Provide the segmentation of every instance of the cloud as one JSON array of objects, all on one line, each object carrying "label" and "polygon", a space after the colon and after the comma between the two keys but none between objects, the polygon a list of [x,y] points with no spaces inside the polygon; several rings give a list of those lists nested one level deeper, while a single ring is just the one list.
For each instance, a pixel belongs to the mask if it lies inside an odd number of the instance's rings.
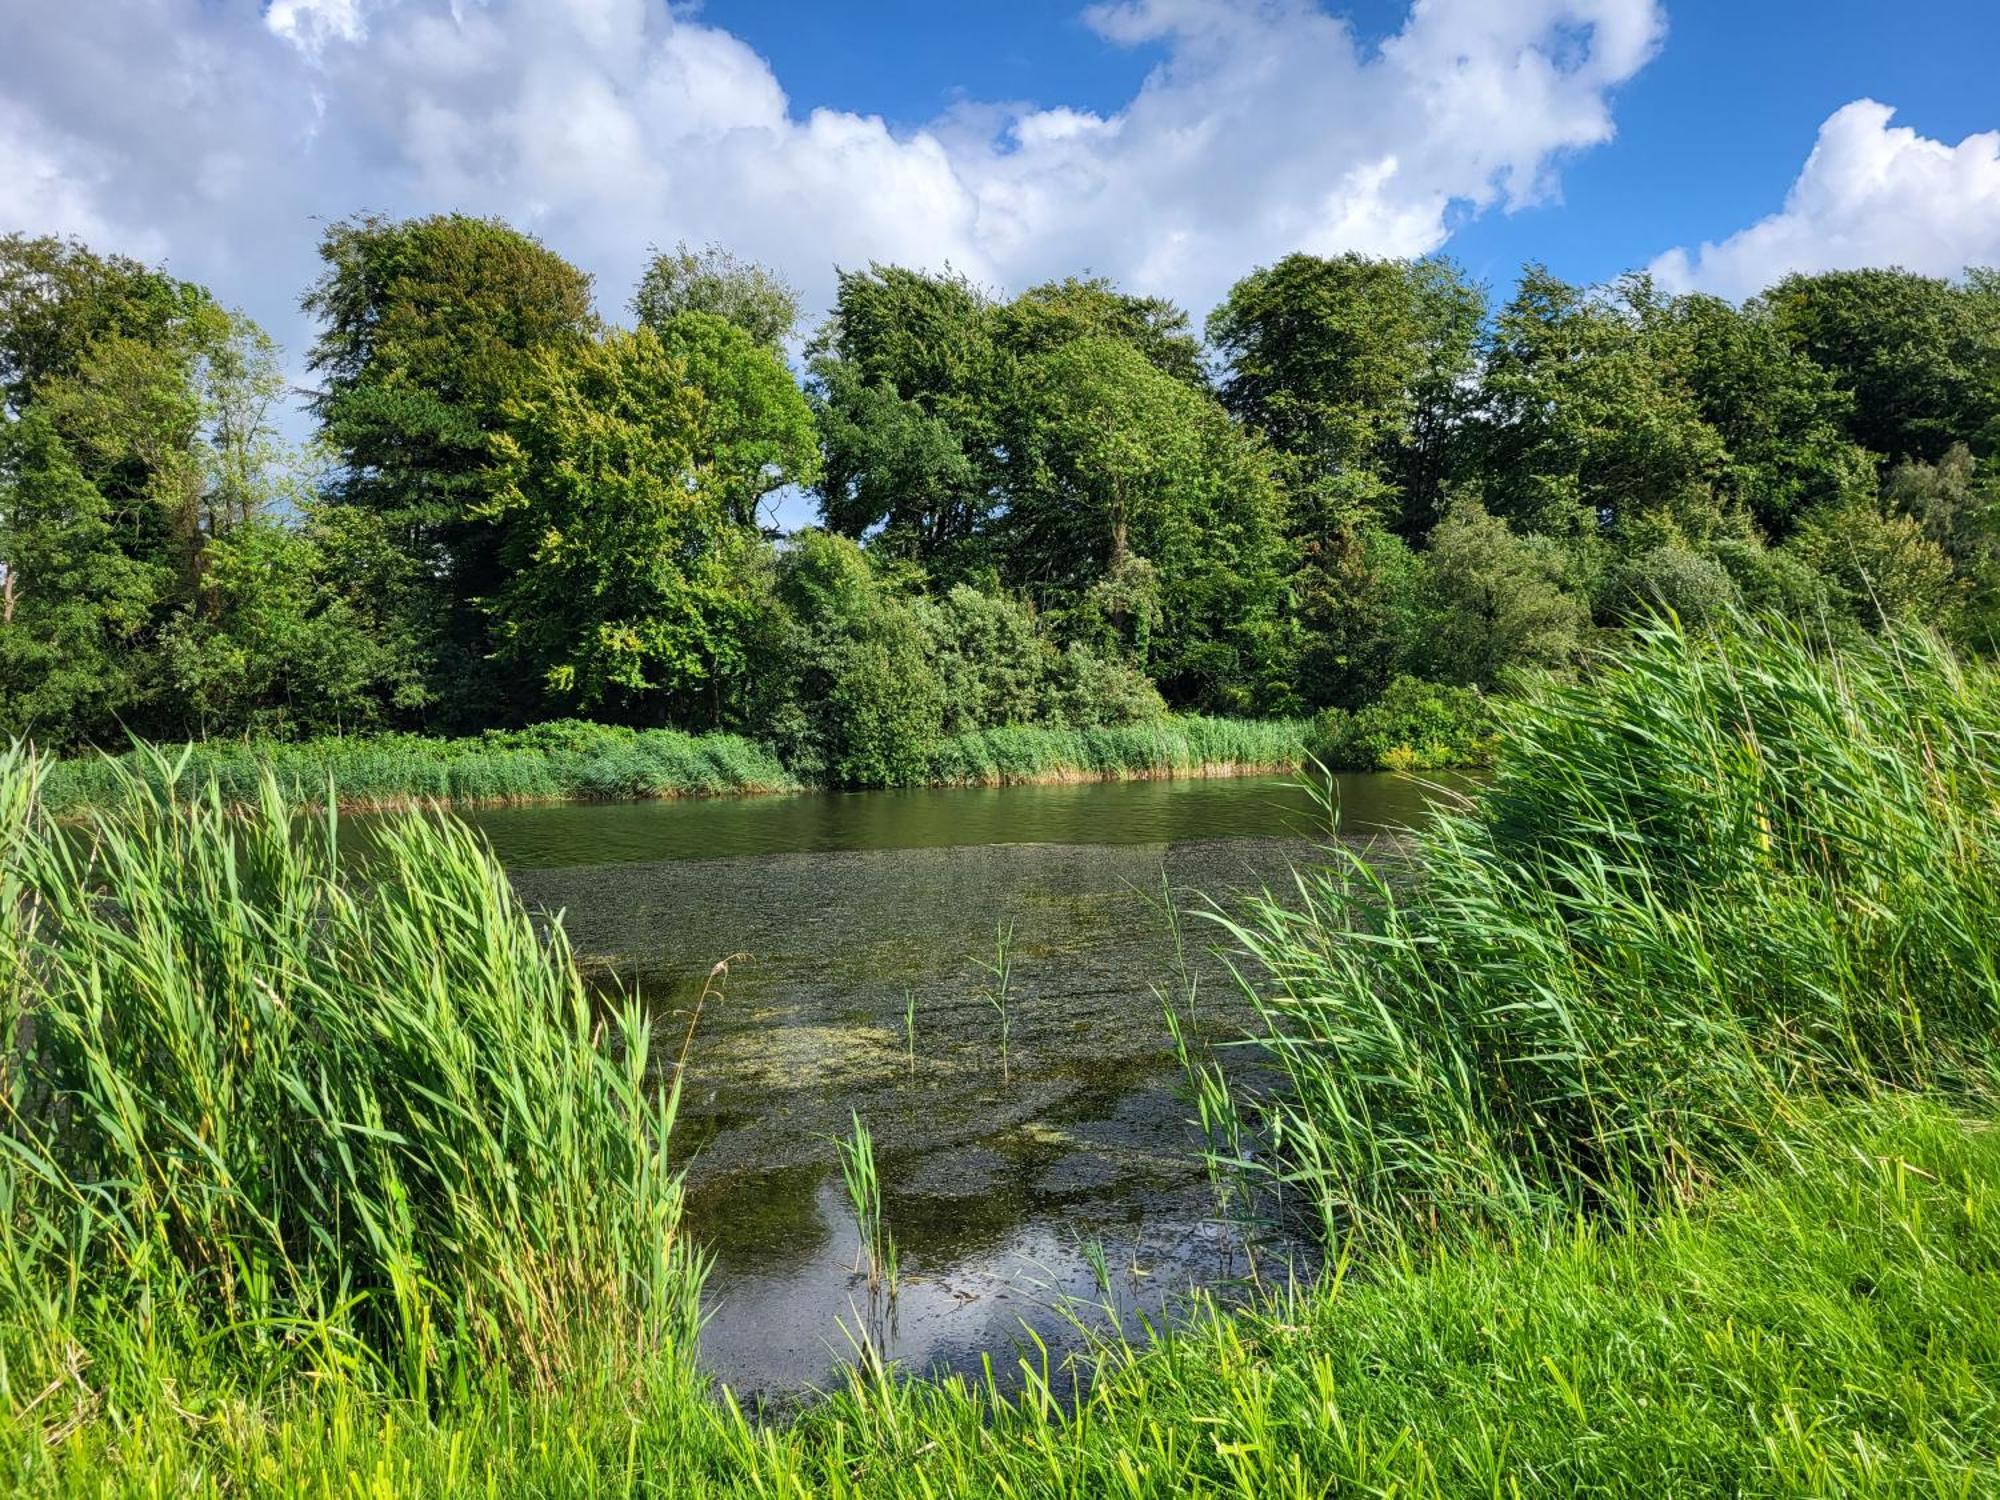
[{"label": "cloud", "polygon": [[653,0],[95,0],[87,28],[72,8],[39,5],[12,21],[0,65],[0,230],[73,231],[101,245],[168,260],[179,273],[208,281],[299,348],[298,294],[314,273],[318,226],[355,211],[499,213],[595,272],[603,309],[618,314],[651,244],[715,240],[784,269],[823,307],[835,267],[876,259],[956,267],[1002,290],[1087,268],[1204,311],[1249,267],[1294,249],[1410,254],[1436,249],[1463,214],[1546,200],[1565,156],[1611,139],[1611,92],[1647,62],[1663,36],[1658,0],[1415,0],[1399,32],[1365,49],[1343,19],[1309,0],[1125,0],[1086,11],[1101,45],[1157,48],[1162,59],[1119,109],[1098,114],[1060,102],[963,104],[917,130],[893,130],[878,116],[795,106],[765,60],[734,34]]},{"label": "cloud", "polygon": [[1893,265],[1928,274],[1956,275],[1968,266],[2000,264],[2000,131],[1969,135],[1955,147],[1891,124],[1892,108],[1864,98],[1842,107],[1821,126],[1816,143],[1780,211],[1717,243],[1671,250],[1654,262],[1653,273],[1672,290],[1699,288],[1739,298],[1753,294],[1789,273]]}]

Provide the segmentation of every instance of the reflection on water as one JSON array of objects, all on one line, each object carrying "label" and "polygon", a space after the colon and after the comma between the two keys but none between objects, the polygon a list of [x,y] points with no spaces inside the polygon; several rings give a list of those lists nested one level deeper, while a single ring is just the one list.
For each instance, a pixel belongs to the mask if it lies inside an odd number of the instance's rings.
[{"label": "reflection on water", "polygon": [[[796,852],[947,847],[1007,843],[1146,844],[1214,837],[1312,837],[1324,832],[1325,816],[1293,778],[1254,777],[966,789],[930,789],[494,809],[469,813],[511,869]],[[1395,775],[1350,775],[1334,778],[1343,831],[1355,835],[1403,827],[1423,810],[1425,782]]]},{"label": "reflection on water", "polygon": [[[1246,1267],[1234,1234],[1217,1228],[1156,997],[1194,977],[1198,1030],[1216,1039],[1240,1036],[1248,1017],[1223,965],[1200,950],[1221,931],[1197,921],[1180,949],[1161,910],[1166,889],[1180,907],[1280,883],[1315,851],[1311,801],[1281,781],[1245,779],[528,809],[478,815],[530,906],[563,911],[578,952],[622,979],[636,980],[659,1014],[660,1056],[672,1057],[710,965],[735,953],[722,994],[703,1010],[689,1063],[680,1147],[691,1154],[689,1224],[715,1253],[702,1350],[709,1367],[740,1390],[781,1391],[824,1380],[860,1334],[868,1304],[833,1144],[857,1110],[873,1132],[885,1190],[885,1219],[902,1250],[903,1286],[883,1336],[889,1356],[913,1367],[976,1371],[985,1352],[1004,1368],[1024,1324],[1061,1349],[1076,1333],[1055,1305],[1064,1296],[1098,1306],[1092,1318],[1157,1316],[1191,1285],[1239,1276]],[[1344,778],[1345,830],[1402,827],[1422,813],[1422,789],[1406,779]],[[1015,931],[1009,1076],[1003,1077],[988,978],[975,967],[1005,922]],[[905,994],[915,998],[915,1041],[905,1031]]]}]

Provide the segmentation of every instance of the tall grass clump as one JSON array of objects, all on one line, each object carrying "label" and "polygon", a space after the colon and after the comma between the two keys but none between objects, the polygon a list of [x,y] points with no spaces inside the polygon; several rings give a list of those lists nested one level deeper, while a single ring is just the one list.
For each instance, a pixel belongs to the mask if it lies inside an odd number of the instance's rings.
[{"label": "tall grass clump", "polygon": [[1476,801],[1416,834],[1406,875],[1391,876],[1352,854],[1225,919],[1285,1084],[1252,1104],[1278,1184],[1336,1235],[1354,1227],[1515,1225],[1540,1212],[1644,1201],[1691,1186],[1771,1132],[1801,1096],[1957,1086],[1989,1074],[2000,1032],[2000,692],[1989,669],[1962,664],[1935,637],[1914,631],[1831,650],[1783,623],[1750,622],[1718,639],[1655,624],[1576,683],[1545,683],[1498,709],[1502,734],[1492,784]]},{"label": "tall grass clump", "polygon": [[798,784],[769,747],[734,734],[691,734],[669,729],[640,730],[572,721],[557,722],[451,740],[402,733],[289,742],[207,742],[183,747],[166,756],[144,746],[120,756],[94,756],[56,762],[44,771],[41,801],[59,813],[114,805],[134,776],[161,789],[166,767],[178,767],[184,779],[216,782],[227,803],[248,807],[258,801],[265,778],[275,781],[284,797],[300,805],[316,805],[334,784],[344,808],[368,810],[438,804],[469,806],[557,801],[659,798],[797,790]]},{"label": "tall grass clump", "polygon": [[931,751],[928,781],[940,785],[1000,785],[1037,782],[1210,775],[1295,769],[1304,763],[1308,721],[1287,719],[1248,720],[1185,716],[1109,726],[1070,728],[1042,725],[1013,725],[960,734],[940,741]]},{"label": "tall grass clump", "polygon": [[77,1358],[140,1360],[163,1348],[193,1350],[233,1371],[358,1383],[421,1399],[499,1369],[531,1388],[552,1389],[574,1372],[691,1348],[701,1266],[679,1234],[682,1186],[667,1157],[677,1098],[649,1082],[648,1025],[634,1000],[604,1019],[581,984],[561,927],[532,922],[478,838],[447,818],[407,815],[378,828],[364,872],[342,865],[333,813],[301,826],[275,775],[264,774],[248,811],[232,814],[226,790],[161,760],[116,778],[108,805],[77,824],[53,825],[39,799],[39,768],[18,751],[0,756],[0,961],[6,1042],[0,1085],[0,1272],[22,1316],[3,1320],[7,1386]]}]

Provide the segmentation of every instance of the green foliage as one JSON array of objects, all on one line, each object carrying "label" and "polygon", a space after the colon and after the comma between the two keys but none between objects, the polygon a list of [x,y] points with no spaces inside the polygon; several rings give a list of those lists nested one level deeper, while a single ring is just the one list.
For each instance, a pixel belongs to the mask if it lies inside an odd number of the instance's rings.
[{"label": "green foliage", "polygon": [[1228,410],[1291,460],[1299,490],[1318,494],[1367,473],[1383,481],[1376,506],[1388,507],[1398,481],[1405,489],[1403,504],[1428,527],[1454,464],[1452,454],[1485,298],[1445,262],[1372,260],[1352,253],[1332,259],[1295,253],[1239,281],[1208,321],[1208,338],[1227,366],[1219,391]]},{"label": "green foliage", "polygon": [[1489,341],[1483,382],[1486,504],[1522,530],[1557,536],[1627,528],[1644,519],[1663,521],[1694,537],[1707,535],[1717,514],[1715,487],[1727,456],[1721,436],[1703,420],[1699,403],[1685,378],[1659,349],[1662,308],[1649,280],[1628,276],[1606,292],[1574,287],[1533,266],[1498,317]]},{"label": "green foliage", "polygon": [[[1014,1493],[1058,1499],[1254,1495],[1296,1500],[1342,1490],[1418,1497],[1549,1492],[1613,1497],[1970,1494],[1988,1487],[2000,1441],[1991,1270],[2000,1248],[2000,1135],[1933,1103],[1892,1099],[1855,1114],[1813,1117],[1775,1142],[1767,1164],[1692,1208],[1623,1234],[1568,1222],[1513,1241],[1377,1258],[1309,1290],[1226,1313],[1203,1301],[1156,1343],[1105,1342],[1073,1368],[1026,1357],[988,1383],[852,1377],[787,1420],[715,1401],[671,1364],[644,1377],[582,1378],[553,1397],[491,1384],[435,1416],[330,1382],[293,1400],[248,1386],[230,1372],[153,1353],[149,1394],[111,1393],[111,1412],[52,1444],[35,1424],[67,1421],[81,1399],[68,1381],[35,1412],[0,1425],[0,1453],[24,1490],[51,1495],[338,1493],[363,1477],[379,1497],[823,1495],[836,1500]],[[183,1416],[206,1387],[224,1421]],[[119,1342],[90,1330],[105,1365]]]},{"label": "green foliage", "polygon": [[415,705],[423,692],[414,651],[374,614],[375,597],[354,585],[366,579],[369,566],[397,566],[400,556],[371,559],[363,551],[379,549],[379,516],[334,507],[292,527],[257,518],[215,539],[205,548],[200,602],[183,608],[160,633],[163,675],[195,733],[275,735],[337,733],[376,725],[391,707]]},{"label": "green foliage", "polygon": [[1854,442],[1889,460],[1939,461],[1955,443],[1973,444],[1978,452],[1992,439],[2000,412],[2000,326],[1992,282],[1975,276],[1961,285],[1896,269],[1864,269],[1787,276],[1760,299],[1786,337],[1852,399],[1847,425]]},{"label": "green foliage", "polygon": [[731,478],[705,459],[712,441],[707,400],[650,329],[538,355],[506,409],[507,429],[492,442],[497,466],[493,496],[480,511],[500,532],[505,579],[488,602],[501,656],[538,680],[547,701],[564,708],[642,715],[650,703],[700,704],[747,669],[742,641],[751,599],[743,583],[750,541],[732,510]]},{"label": "green foliage", "polygon": [[402,221],[364,215],[329,226],[319,249],[326,267],[303,301],[322,326],[307,363],[325,384],[314,400],[324,440],[341,462],[336,499],[384,515],[419,569],[440,578],[440,600],[407,628],[431,632],[432,688],[451,718],[474,721],[509,701],[507,680],[488,666],[487,617],[477,604],[500,586],[499,540],[484,513],[500,485],[491,438],[504,427],[504,408],[522,389],[537,352],[570,350],[596,332],[589,277],[528,236],[497,221],[450,214]]},{"label": "green foliage", "polygon": [[1088,337],[1059,347],[1023,368],[1033,407],[1010,452],[1016,482],[1006,519],[1003,570],[1084,642],[1129,651],[1176,703],[1241,709],[1254,706],[1267,666],[1268,637],[1263,628],[1275,615],[1278,582],[1277,495],[1265,463],[1212,399],[1163,374],[1128,344]]},{"label": "green foliage", "polygon": [[825,449],[821,501],[827,527],[856,538],[880,526],[882,547],[952,576],[963,570],[992,511],[1002,406],[1012,377],[994,337],[992,300],[961,277],[933,276],[877,264],[865,272],[841,272],[834,316],[809,347],[816,415]]},{"label": "green foliage", "polygon": [[1782,539],[1802,511],[1867,492],[1872,486],[1874,464],[1867,452],[1846,436],[1854,400],[1818,365],[1792,342],[1764,304],[1756,301],[1740,309],[1718,298],[1694,295],[1673,299],[1654,314],[1655,345],[1686,382],[1701,415],[1727,450],[1717,489],[1724,507],[1749,516],[1771,536]]},{"label": "green foliage", "polygon": [[941,741],[931,751],[926,764],[926,779],[940,785],[998,785],[1074,780],[1163,778],[1295,769],[1305,763],[1306,722],[1292,719],[1234,720],[1195,716],[1168,716],[1137,722],[1088,726],[1016,725],[970,732]]},{"label": "green foliage", "polygon": [[1043,713],[1047,684],[1058,668],[1059,656],[1031,610],[1015,600],[980,592],[962,583],[937,597],[918,600],[915,607],[931,644],[933,664],[940,680],[944,710],[943,733],[950,734],[983,727],[1030,722]]},{"label": "green foliage", "polygon": [[1574,660],[1583,646],[1590,618],[1584,602],[1565,590],[1563,559],[1544,539],[1523,537],[1473,503],[1461,502],[1432,532],[1426,557],[1429,593],[1420,638],[1412,654],[1427,675],[1442,681],[1488,687],[1500,685],[1515,671],[1563,667]]},{"label": "green foliage", "polygon": [[343,807],[367,810],[435,803],[466,805],[564,800],[641,799],[797,790],[798,783],[769,748],[732,734],[703,734],[556,720],[524,729],[449,740],[402,734],[319,738],[300,741],[210,741],[156,753],[146,749],[55,762],[43,772],[41,796],[50,811],[63,815],[115,805],[130,777],[165,787],[164,767],[184,762],[186,783],[217,786],[227,804],[254,805],[268,776],[288,801],[317,806],[332,783]]},{"label": "green foliage", "polygon": [[1951,629],[1962,592],[1948,555],[1925,535],[1923,526],[1911,516],[1886,514],[1872,499],[1815,510],[1800,525],[1786,548],[1823,579],[1854,617],[1873,630],[1898,622],[1920,622]]},{"label": "green foliage", "polygon": [[1166,299],[1122,294],[1107,278],[1071,278],[1030,288],[1013,301],[993,310],[993,337],[998,345],[1016,359],[1028,359],[1084,338],[1106,338],[1132,348],[1159,371],[1197,390],[1207,390],[1201,347],[1191,330],[1188,314]]},{"label": "green foliage", "polygon": [[756,345],[777,354],[799,321],[799,293],[779,275],[766,266],[742,260],[723,247],[712,244],[694,252],[683,242],[671,253],[655,252],[633,297],[630,309],[638,322],[666,339],[668,325],[686,313],[717,317],[741,330]]},{"label": "green foliage", "polygon": [[704,471],[704,482],[720,489],[732,519],[742,527],[759,525],[759,504],[768,493],[787,485],[811,485],[819,474],[819,454],[811,409],[780,357],[734,324],[712,313],[689,311],[652,324],[667,355],[682,364],[684,381],[702,396],[701,438],[697,459]]},{"label": "green foliage", "polygon": [[694,1332],[700,1261],[678,1237],[681,1183],[665,1158],[677,1100],[648,1077],[650,1025],[636,1002],[614,1007],[609,1037],[557,925],[532,922],[487,849],[463,826],[414,816],[376,829],[364,880],[342,872],[334,819],[302,824],[272,778],[261,780],[250,816],[231,816],[215,786],[175,781],[165,764],[116,778],[111,807],[88,818],[81,838],[46,821],[32,765],[17,752],[0,761],[0,881],[13,896],[0,919],[0,971],[6,974],[5,1158],[0,1163],[0,1275],[35,1299],[7,1318],[12,1355],[61,1361],[70,1317],[126,1322],[151,1347],[198,1350],[240,1372],[306,1376],[426,1400],[507,1369],[528,1388],[550,1390],[607,1359],[630,1365],[685,1351]]},{"label": "green foliage", "polygon": [[1305,704],[1357,708],[1378,695],[1404,663],[1415,658],[1420,627],[1427,604],[1427,564],[1397,536],[1372,524],[1340,528],[1303,544],[1300,563],[1292,579],[1292,611],[1298,630],[1296,689]]},{"label": "green foliage", "polygon": [[1315,719],[1306,747],[1311,758],[1327,769],[1339,771],[1423,771],[1484,765],[1494,756],[1496,728],[1490,703],[1476,689],[1423,682],[1407,676],[1398,676],[1368,705],[1352,713],[1338,708],[1328,709]]},{"label": "green foliage", "polygon": [[1742,593],[1727,567],[1714,555],[1667,543],[1628,559],[1615,578],[1608,612],[1615,616],[1641,621],[1668,613],[1687,628],[1696,631],[1734,623],[1743,605]]},{"label": "green foliage", "polygon": [[2000,917],[1994,738],[2000,731],[2000,685],[1985,669],[1965,668],[1932,636],[1905,632],[1829,655],[1780,622],[1707,640],[1664,625],[1642,628],[1628,648],[1570,686],[1546,679],[1520,702],[1499,704],[1500,751],[1490,787],[1413,837],[1414,883],[1353,857],[1228,921],[1286,1087],[1252,1105],[1292,1204],[1309,1205],[1326,1232],[1400,1233],[1415,1219],[1460,1232],[1607,1207],[1642,1209],[1752,1155],[1803,1095],[1976,1085],[1991,1076],[2000,1029],[2000,969],[1989,937]]},{"label": "green foliage", "polygon": [[777,596],[787,609],[790,624],[780,657],[785,689],[765,728],[787,763],[806,778],[847,786],[889,786],[921,781],[925,756],[944,723],[944,692],[921,616],[890,582],[877,576],[862,551],[850,540],[821,531],[798,535],[780,560]]},{"label": "green foliage", "polygon": [[32,410],[21,419],[0,419],[0,556],[5,558],[4,600],[0,600],[0,723],[7,733],[62,747],[106,731],[144,702],[149,687],[146,631],[171,583],[165,564],[133,557],[120,544],[116,515],[99,490],[84,476],[44,411]]}]

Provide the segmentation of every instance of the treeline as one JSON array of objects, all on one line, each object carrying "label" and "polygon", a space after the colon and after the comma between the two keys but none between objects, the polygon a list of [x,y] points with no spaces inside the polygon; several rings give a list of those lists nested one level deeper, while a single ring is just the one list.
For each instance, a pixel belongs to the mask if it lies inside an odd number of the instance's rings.
[{"label": "treeline", "polygon": [[[1366,709],[1402,680],[1488,689],[1519,668],[1562,667],[1639,613],[1667,606],[1693,627],[1740,606],[1805,618],[1838,635],[1913,614],[1982,649],[2000,628],[2000,279],[1976,270],[1955,283],[1887,269],[1790,277],[1746,304],[1664,294],[1643,277],[1578,288],[1531,267],[1501,306],[1450,262],[1290,256],[1239,281],[1199,335],[1179,307],[1076,278],[1000,299],[962,278],[884,266],[841,273],[833,315],[803,342],[803,383],[786,362],[800,325],[798,296],[771,272],[715,249],[656,255],[619,326],[598,316],[591,279],[531,237],[491,220],[445,216],[334,224],[303,306],[315,317],[309,443],[280,441],[285,385],[271,339],[204,288],[73,242],[15,235],[0,242],[0,728],[57,749],[147,738],[296,737],[388,729],[458,734],[564,718],[753,735],[803,779],[874,785],[913,779],[942,738],[1021,723],[1090,729],[1181,711],[1255,716]],[[794,487],[816,497],[823,528],[775,541],[766,523],[773,497]]]}]

